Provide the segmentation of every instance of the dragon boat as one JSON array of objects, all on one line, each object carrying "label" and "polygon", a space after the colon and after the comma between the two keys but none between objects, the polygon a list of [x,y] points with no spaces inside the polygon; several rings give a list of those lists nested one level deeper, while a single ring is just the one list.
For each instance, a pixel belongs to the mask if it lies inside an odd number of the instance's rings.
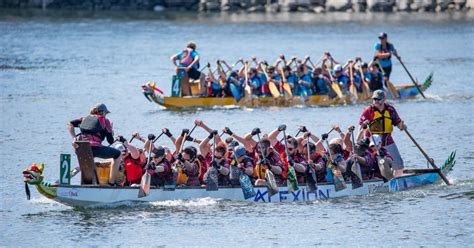
[{"label": "dragon boat", "polygon": [[[149,82],[141,86],[143,93],[148,100],[167,108],[174,109],[204,107],[229,106],[244,107],[276,106],[280,107],[301,106],[326,106],[350,104],[362,103],[370,101],[370,98],[364,97],[363,93],[358,93],[357,99],[349,94],[347,94],[342,97],[331,97],[327,95],[312,95],[305,98],[299,96],[295,96],[288,98],[283,96],[275,98],[271,97],[243,97],[238,101],[232,97],[199,97],[199,83],[190,82],[187,96],[182,97],[180,86],[182,83],[178,83],[179,77],[173,76],[172,87],[172,96],[164,96],[163,91],[156,87],[156,83]],[[396,85],[395,88],[399,96],[398,100],[412,99],[419,95],[420,93],[416,86],[412,84]],[[422,92],[425,92],[431,85],[433,81],[433,73],[431,73],[419,87]],[[389,91],[387,91],[387,99],[395,99]]]},{"label": "dragon boat", "polygon": [[[406,176],[394,178],[386,182],[380,179],[363,181],[363,187],[352,189],[351,183],[347,183],[347,189],[336,191],[333,184],[318,184],[316,190],[309,192],[306,185],[300,185],[298,190],[291,192],[285,187],[279,187],[278,193],[270,197],[266,187],[254,187],[255,194],[250,198],[245,199],[243,190],[239,187],[221,186],[215,191],[207,191],[205,187],[165,187],[155,188],[151,187],[149,196],[138,198],[139,187],[111,187],[99,185],[80,185],[52,184],[45,182],[43,178],[44,166],[34,165],[23,171],[25,186],[29,198],[28,185],[35,185],[39,193],[52,200],[73,207],[91,207],[115,205],[130,202],[152,202],[174,200],[187,200],[203,198],[211,198],[240,201],[261,202],[300,202],[329,199],[341,197],[367,195],[375,193],[384,193],[404,191],[427,185],[434,184],[440,181],[439,171],[435,169],[405,169]],[[442,173],[448,174],[456,163],[454,151],[439,169]]]}]

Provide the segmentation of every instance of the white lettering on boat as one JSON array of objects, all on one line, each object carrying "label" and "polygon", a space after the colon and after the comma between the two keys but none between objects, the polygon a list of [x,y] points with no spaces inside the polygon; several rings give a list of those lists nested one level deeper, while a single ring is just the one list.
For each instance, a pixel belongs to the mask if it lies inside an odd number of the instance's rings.
[{"label": "white lettering on boat", "polygon": [[371,193],[386,193],[390,191],[389,188],[390,187],[386,184],[374,185],[376,184],[372,184],[368,186],[369,191],[369,195]]},{"label": "white lettering on boat", "polygon": [[317,190],[313,192],[308,192],[304,189],[301,189],[294,192],[290,192],[286,190],[280,190],[278,193],[271,197],[270,198],[267,189],[257,189],[254,199],[255,202],[288,202],[303,201],[324,200],[330,198],[330,190],[326,188],[326,191],[321,190]]}]

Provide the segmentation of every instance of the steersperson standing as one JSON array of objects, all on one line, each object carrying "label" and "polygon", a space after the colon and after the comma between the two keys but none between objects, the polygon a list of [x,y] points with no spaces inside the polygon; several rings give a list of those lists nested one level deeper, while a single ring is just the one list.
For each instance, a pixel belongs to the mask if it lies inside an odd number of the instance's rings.
[{"label": "steersperson standing", "polygon": [[395,48],[393,44],[388,42],[386,33],[382,32],[383,33],[380,33],[378,37],[380,42],[375,45],[375,54],[374,59],[378,60],[379,63],[384,74],[384,77],[385,87],[389,81],[390,76],[392,69],[392,65],[391,58],[392,54],[399,57]]},{"label": "steersperson standing", "polygon": [[[398,177],[403,175],[404,164],[398,149],[391,134],[393,130],[393,126],[397,126],[402,132],[406,127],[406,126],[398,114],[396,110],[392,105],[385,103],[385,93],[381,90],[375,90],[372,96],[372,104],[364,109],[359,121],[359,131],[363,126],[368,125],[370,131],[373,135],[378,134],[382,139],[382,146],[389,152],[393,159],[393,164],[394,176]],[[369,136],[367,132],[366,136]]]},{"label": "steersperson standing", "polygon": [[[187,74],[189,78],[200,81],[200,97],[207,97],[207,84],[205,80],[205,75],[199,71],[199,62],[200,58],[199,54],[196,50],[197,46],[194,42],[190,41],[187,45],[186,49],[172,56],[171,59],[172,63],[176,66],[176,72],[178,73],[179,69],[183,69]],[[179,64],[176,64],[178,60]]]},{"label": "steersperson standing", "polygon": [[[114,143],[112,125],[106,117],[109,112],[105,104],[101,103],[92,108],[88,116],[73,120],[68,123],[67,126],[69,133],[73,139],[73,141],[89,141],[92,151],[93,157],[97,157],[105,159],[113,158],[108,184],[112,186],[116,184],[115,180],[117,176],[120,164],[120,158],[121,152],[117,149],[107,146],[102,146],[102,142],[105,138],[109,144]],[[81,133],[76,136],[74,128],[80,128]]]}]

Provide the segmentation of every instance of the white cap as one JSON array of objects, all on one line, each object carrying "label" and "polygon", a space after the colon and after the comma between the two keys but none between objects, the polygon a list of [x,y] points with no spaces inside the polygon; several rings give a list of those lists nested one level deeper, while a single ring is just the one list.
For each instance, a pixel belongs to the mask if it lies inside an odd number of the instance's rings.
[{"label": "white cap", "polygon": [[336,72],[341,72],[342,70],[342,66],[340,64],[336,64],[338,65],[335,65],[334,70]]},{"label": "white cap", "polygon": [[330,145],[335,144],[343,145],[343,142],[341,138],[334,138],[330,140],[329,143]]},{"label": "white cap", "polygon": [[373,135],[373,139],[371,139],[369,146],[373,146],[375,145],[374,143],[374,139],[375,141],[375,142],[377,145],[380,144],[381,140],[381,137],[378,135]]}]

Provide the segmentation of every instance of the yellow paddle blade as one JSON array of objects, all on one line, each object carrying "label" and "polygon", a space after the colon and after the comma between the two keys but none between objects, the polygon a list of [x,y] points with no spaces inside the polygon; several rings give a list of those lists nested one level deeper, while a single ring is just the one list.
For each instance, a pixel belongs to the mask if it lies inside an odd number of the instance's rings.
[{"label": "yellow paddle blade", "polygon": [[289,98],[293,97],[293,96],[290,85],[286,83],[284,85],[283,83],[284,94],[285,92],[285,97],[289,97]]},{"label": "yellow paddle blade", "polygon": [[277,87],[274,82],[270,81],[269,83],[268,81],[269,88],[271,93],[274,98],[280,97],[280,93]]},{"label": "yellow paddle blade", "polygon": [[354,96],[356,100],[358,100],[358,96],[356,87],[355,87],[354,83],[351,83],[350,89],[350,93]]},{"label": "yellow paddle blade", "polygon": [[388,90],[392,96],[393,98],[398,99],[399,97],[399,95],[394,85],[390,82],[388,82],[387,85]]},{"label": "yellow paddle blade", "polygon": [[331,87],[335,92],[339,98],[342,98],[343,96],[342,92],[338,84],[339,83],[333,82],[331,86]]}]

